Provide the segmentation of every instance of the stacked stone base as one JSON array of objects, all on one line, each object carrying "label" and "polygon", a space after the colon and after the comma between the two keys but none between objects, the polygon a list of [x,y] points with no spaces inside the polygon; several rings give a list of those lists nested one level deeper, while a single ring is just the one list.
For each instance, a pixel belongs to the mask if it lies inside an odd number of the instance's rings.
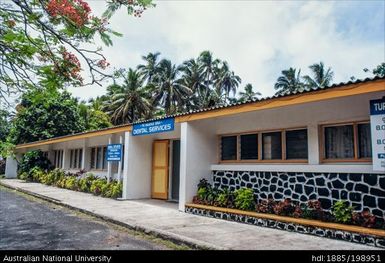
[{"label": "stacked stone base", "polygon": [[385,248],[385,238],[376,236],[331,229],[322,228],[292,223],[283,222],[275,220],[269,219],[264,219],[246,215],[242,215],[231,213],[215,211],[204,209],[186,206],[185,211],[187,213],[232,221],[254,225],[258,226],[278,229],[295,232],[313,235],[317,236],[363,244],[376,247]]}]

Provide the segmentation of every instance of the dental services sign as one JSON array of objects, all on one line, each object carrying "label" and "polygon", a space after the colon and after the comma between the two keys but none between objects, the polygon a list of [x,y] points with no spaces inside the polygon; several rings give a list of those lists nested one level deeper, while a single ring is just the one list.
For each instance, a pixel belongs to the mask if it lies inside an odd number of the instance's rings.
[{"label": "dental services sign", "polygon": [[173,131],[174,129],[174,118],[168,118],[166,119],[149,122],[137,124],[134,124],[132,132],[133,137],[134,136],[145,135],[164,132]]},{"label": "dental services sign", "polygon": [[370,118],[371,128],[372,148],[373,170],[376,171],[385,171],[385,97],[381,98],[383,99],[373,100],[370,101]]}]

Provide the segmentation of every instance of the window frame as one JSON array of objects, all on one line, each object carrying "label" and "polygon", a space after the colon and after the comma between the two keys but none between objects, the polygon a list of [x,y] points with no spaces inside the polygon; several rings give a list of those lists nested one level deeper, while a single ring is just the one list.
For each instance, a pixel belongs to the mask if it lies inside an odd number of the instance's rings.
[{"label": "window frame", "polygon": [[[364,120],[356,121],[336,122],[328,123],[319,125],[319,155],[320,163],[371,163],[373,158],[364,157],[366,158],[359,158],[359,148],[358,124],[370,124],[370,120]],[[330,127],[346,126],[347,125],[353,125],[353,152],[354,158],[326,158],[325,135],[325,128]]]},{"label": "window frame", "polygon": [[[281,129],[277,129],[255,130],[242,132],[232,133],[227,133],[221,134],[217,136],[217,159],[219,164],[226,163],[308,163],[309,157],[306,159],[286,159],[286,131],[297,130],[301,130],[306,129],[308,133],[308,126],[300,126],[298,127],[294,127]],[[264,160],[262,155],[263,151],[262,146],[263,148],[262,138],[264,133],[270,133],[273,132],[281,132],[281,143],[282,155],[281,159]],[[247,135],[250,134],[257,134],[258,140],[258,159],[244,160],[240,160],[241,154],[241,150],[240,137],[242,135]],[[229,136],[237,136],[237,143],[236,147],[237,157],[235,160],[222,160],[221,158],[222,154],[221,149],[221,141],[222,137],[226,137]]]},{"label": "window frame", "polygon": [[[105,160],[103,160],[104,154],[104,150],[105,148],[107,152],[107,145],[100,145],[98,146],[90,147],[89,151],[90,153],[90,171],[107,171],[108,169],[108,162]],[[97,160],[98,152],[98,148],[101,148],[101,157],[102,155],[101,161],[102,167],[101,169],[97,168],[98,166],[98,158]],[[95,168],[92,168],[92,159],[91,157],[92,153],[92,149],[95,149],[94,154]],[[105,164],[105,167],[102,166]]]},{"label": "window frame", "polygon": [[82,169],[82,160],[83,148],[74,148],[69,150],[70,152],[70,164],[69,169],[78,170],[78,169]]}]

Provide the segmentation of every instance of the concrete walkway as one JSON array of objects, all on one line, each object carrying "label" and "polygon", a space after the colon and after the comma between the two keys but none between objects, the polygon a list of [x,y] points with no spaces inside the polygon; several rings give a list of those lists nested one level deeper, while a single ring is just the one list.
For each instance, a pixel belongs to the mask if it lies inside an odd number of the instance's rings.
[{"label": "concrete walkway", "polygon": [[[26,183],[20,180],[12,179],[1,179],[0,184],[21,191],[34,195],[52,202],[88,213],[127,227],[151,233],[169,239],[202,248],[219,249],[252,250],[368,250],[377,248],[368,246],[302,234],[232,222],[187,214],[178,211],[176,204],[155,200],[128,200],[120,201],[99,197],[84,193],[67,190],[36,183]],[[0,200],[0,202],[7,202],[7,200]]]}]

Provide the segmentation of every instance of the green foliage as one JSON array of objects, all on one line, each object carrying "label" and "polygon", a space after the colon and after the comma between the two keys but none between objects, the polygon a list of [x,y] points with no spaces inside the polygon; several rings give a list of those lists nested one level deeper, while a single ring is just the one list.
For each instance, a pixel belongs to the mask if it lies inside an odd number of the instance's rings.
[{"label": "green foliage", "polygon": [[80,117],[77,102],[68,92],[60,92],[56,90],[40,89],[33,89],[23,95],[21,102],[18,107],[18,112],[10,133],[10,139],[12,143],[17,144],[24,143],[66,135],[83,131],[85,130],[83,119]]},{"label": "green foliage", "polygon": [[[112,45],[112,36],[122,36],[109,27],[109,21],[113,14],[122,7],[126,7],[129,15],[140,16],[145,9],[154,6],[150,0],[112,1],[105,1],[107,10],[101,17],[92,12],[87,2],[83,0],[67,2],[46,0],[47,1],[24,0],[26,1],[0,1],[0,13],[1,35],[0,49],[2,50],[1,68],[6,70],[0,70],[0,100],[8,104],[7,97],[11,94],[20,93],[32,87],[41,86],[55,88],[67,85],[77,86],[87,84],[100,83],[110,76],[104,72],[106,63],[100,47],[96,47],[95,40],[99,37],[106,46]],[[86,71],[87,81],[83,80],[81,74],[82,70]],[[82,64],[78,58],[82,58]]]},{"label": "green foliage", "polygon": [[[377,67],[372,70],[372,74],[378,77],[385,77],[385,62],[382,63],[377,66]],[[369,72],[369,69],[365,68],[364,71],[365,72]]]},{"label": "green foliage", "polygon": [[103,189],[106,190],[105,185],[107,184],[107,180],[105,179],[97,179],[92,181],[90,189],[90,192],[96,195],[101,195]]},{"label": "green foliage", "polygon": [[3,142],[5,142],[11,127],[11,124],[9,120],[9,114],[7,111],[0,109],[0,144]]},{"label": "green foliage", "polygon": [[346,201],[338,201],[334,203],[332,209],[332,213],[335,218],[336,221],[342,223],[349,223],[352,221],[353,207],[349,206],[349,203]]},{"label": "green foliage", "polygon": [[88,131],[102,129],[107,128],[112,126],[111,122],[110,122],[108,114],[104,112],[99,108],[98,109],[98,105],[94,105],[99,101],[94,101],[90,103],[92,104],[87,104],[83,102],[79,104],[79,113],[84,122],[85,128]]},{"label": "green foliage", "polygon": [[233,194],[230,190],[226,188],[219,192],[215,200],[216,205],[220,206],[221,207],[231,207],[232,205]]},{"label": "green foliage", "polygon": [[240,188],[234,192],[235,200],[234,199],[235,207],[242,210],[254,210],[255,208],[254,194],[252,189],[248,188]]},{"label": "green foliage", "polygon": [[32,176],[33,168],[37,167],[38,168],[42,170],[48,170],[52,168],[51,162],[49,161],[47,157],[45,157],[43,152],[39,150],[33,150],[35,151],[30,151],[24,154],[19,164],[19,173],[26,173],[29,175],[29,179],[32,179]]}]

